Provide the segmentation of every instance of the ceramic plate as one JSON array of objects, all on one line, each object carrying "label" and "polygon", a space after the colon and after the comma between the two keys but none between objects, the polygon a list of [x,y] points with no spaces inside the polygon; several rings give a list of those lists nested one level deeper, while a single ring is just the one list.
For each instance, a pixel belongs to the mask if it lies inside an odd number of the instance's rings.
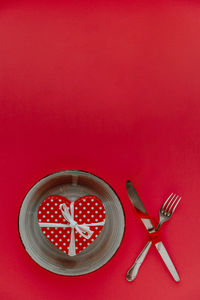
[{"label": "ceramic plate", "polygon": [[[87,274],[96,270],[108,262],[118,249],[122,240],[124,232],[125,222],[123,209],[120,201],[117,195],[110,185],[100,178],[90,173],[77,170],[65,170],[47,176],[36,183],[30,190],[25,197],[20,210],[19,219],[19,231],[22,242],[26,250],[31,257],[36,262],[42,267],[52,272],[63,275],[72,276]],[[75,201],[79,198],[86,195],[95,195],[101,200],[105,208],[106,214],[106,222],[98,238],[85,250],[74,256],[69,256],[55,247],[43,234],[38,224],[37,216],[38,208],[44,199],[53,194],[61,195],[67,198],[71,201]]]}]

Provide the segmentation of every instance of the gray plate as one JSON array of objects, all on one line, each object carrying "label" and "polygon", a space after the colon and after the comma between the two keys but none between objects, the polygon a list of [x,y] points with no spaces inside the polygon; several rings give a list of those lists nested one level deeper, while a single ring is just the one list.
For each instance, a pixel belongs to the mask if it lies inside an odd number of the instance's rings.
[{"label": "gray plate", "polygon": [[[76,170],[66,170],[60,172],[54,173],[42,179],[32,187],[25,197],[20,210],[19,219],[19,230],[22,242],[26,250],[31,257],[36,262],[42,267],[52,272],[63,275],[73,276],[86,274],[96,270],[102,266],[110,260],[119,247],[123,237],[125,224],[123,208],[117,195],[111,187],[103,180],[90,173]],[[37,211],[42,201],[51,194],[57,194],[67,197],[70,201],[74,201],[80,197],[89,194],[95,195],[103,202],[106,212],[106,222],[101,233],[95,241],[86,249],[75,256],[69,256],[57,249],[43,234],[37,222]]]}]

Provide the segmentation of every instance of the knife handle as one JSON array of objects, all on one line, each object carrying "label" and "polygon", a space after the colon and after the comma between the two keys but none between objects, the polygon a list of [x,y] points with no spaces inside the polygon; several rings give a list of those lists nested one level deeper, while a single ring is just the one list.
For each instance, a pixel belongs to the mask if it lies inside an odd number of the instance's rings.
[{"label": "knife handle", "polygon": [[135,262],[132,267],[128,270],[126,277],[127,280],[129,281],[133,281],[136,277],[141,265],[143,262],[152,244],[152,243],[150,240],[145,246],[135,261]]}]

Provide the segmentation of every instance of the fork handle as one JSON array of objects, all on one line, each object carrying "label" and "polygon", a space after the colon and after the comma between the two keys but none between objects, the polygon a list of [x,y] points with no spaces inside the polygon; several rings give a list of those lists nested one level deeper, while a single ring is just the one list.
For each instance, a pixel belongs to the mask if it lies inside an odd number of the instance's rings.
[{"label": "fork handle", "polygon": [[[128,281],[133,281],[136,277],[139,270],[146,256],[147,255],[150,248],[152,244],[152,243],[150,240],[145,246],[136,259],[133,265],[128,271],[126,277]],[[157,225],[156,230],[157,231],[159,230],[163,222],[160,220],[159,224]]]},{"label": "fork handle", "polygon": [[163,220],[162,222],[160,221],[156,228],[156,231],[158,231],[163,223],[165,222]]},{"label": "fork handle", "polygon": [[145,246],[139,255],[136,259],[133,265],[128,271],[126,277],[127,280],[129,281],[133,281],[136,277],[141,265],[143,262],[152,244],[152,243],[150,240]]}]

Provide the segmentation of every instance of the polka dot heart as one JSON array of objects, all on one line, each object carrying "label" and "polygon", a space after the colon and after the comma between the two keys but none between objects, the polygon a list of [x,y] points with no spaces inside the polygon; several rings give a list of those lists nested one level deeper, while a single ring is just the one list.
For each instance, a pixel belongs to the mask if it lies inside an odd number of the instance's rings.
[{"label": "polka dot heart", "polygon": [[73,256],[86,249],[99,235],[105,223],[105,209],[100,199],[92,195],[87,195],[78,199],[74,202],[69,201],[67,198],[57,195],[51,195],[42,202],[38,210],[38,222],[41,229],[46,238],[60,250],[69,255]]}]

